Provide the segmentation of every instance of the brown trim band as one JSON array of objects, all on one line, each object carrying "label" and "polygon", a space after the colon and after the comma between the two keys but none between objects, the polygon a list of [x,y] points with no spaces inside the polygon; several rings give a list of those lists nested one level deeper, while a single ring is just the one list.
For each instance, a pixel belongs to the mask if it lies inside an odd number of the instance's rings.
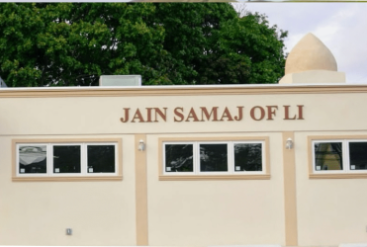
[{"label": "brown trim band", "polygon": [[146,150],[140,151],[138,149],[139,141],[142,140],[146,143],[146,135],[138,134],[140,135],[135,135],[135,144],[133,148],[135,151],[135,180],[136,202],[136,244],[139,246],[145,246],[149,245],[148,242],[148,212],[147,197],[148,199],[147,190],[147,157]]},{"label": "brown trim band", "polygon": [[355,173],[353,174],[349,173],[346,173],[342,174],[310,174],[309,177],[311,179],[366,179],[367,177],[367,173]]},{"label": "brown trim band", "polygon": [[297,215],[296,192],[296,184],[295,161],[295,148],[290,149],[286,149],[286,142],[289,137],[294,141],[294,132],[283,132],[283,143],[282,141],[283,149],[283,156],[284,178],[284,189],[285,221],[285,242],[286,246],[298,246],[298,238]]},{"label": "brown trim band", "polygon": [[[235,137],[231,136],[225,137],[185,137],[163,138],[158,138],[158,159],[159,181],[182,181],[205,180],[268,180],[271,178],[270,173],[270,160],[269,141],[269,137],[265,136],[243,136],[245,137],[237,136]],[[263,141],[265,150],[265,174],[240,174],[232,175],[234,174],[222,175],[163,175],[163,168],[164,167],[163,160],[163,142],[184,142],[187,141],[187,142],[194,141],[214,141],[212,142],[219,141]]]},{"label": "brown trim band", "polygon": [[271,176],[268,174],[264,174],[266,175],[205,175],[207,176],[201,175],[189,175],[175,176],[163,175],[159,176],[159,180],[162,181],[183,181],[204,180],[270,180]]},{"label": "brown trim band", "polygon": [[[12,181],[17,182],[38,182],[49,181],[47,182],[56,181],[111,181],[122,180],[123,176],[122,175],[122,140],[118,138],[73,138],[67,139],[12,139]],[[30,177],[30,176],[25,177],[17,176],[17,168],[16,159],[17,161],[16,152],[16,144],[39,143],[86,143],[84,142],[96,143],[109,142],[113,142],[117,143],[117,152],[118,162],[117,166],[118,173],[113,175],[99,176],[86,176],[88,175],[80,176],[37,176],[39,177],[34,176]]]},{"label": "brown trim band", "polygon": [[69,176],[71,177],[12,177],[12,181],[17,182],[45,182],[56,181],[60,182],[79,181],[114,181],[118,180],[120,181],[122,180],[122,176],[92,176],[86,177],[88,176],[81,176],[79,177],[75,176],[73,177]]},{"label": "brown trim band", "polygon": [[16,89],[12,90],[11,88],[0,90],[0,98],[17,97],[36,97],[40,98],[65,97],[118,97],[141,96],[179,96],[208,95],[254,95],[277,94],[328,94],[363,93],[367,93],[367,85],[362,85],[332,84],[330,85],[318,85],[296,86],[264,85],[258,86],[251,86],[247,87],[241,86],[236,87],[220,86],[204,88],[200,87],[174,87],[176,86],[160,88],[145,86],[138,88],[128,88],[124,87],[118,88],[105,88],[97,87],[93,88],[89,87],[83,88],[70,88],[66,87],[60,88],[50,88],[46,89],[34,88]]}]

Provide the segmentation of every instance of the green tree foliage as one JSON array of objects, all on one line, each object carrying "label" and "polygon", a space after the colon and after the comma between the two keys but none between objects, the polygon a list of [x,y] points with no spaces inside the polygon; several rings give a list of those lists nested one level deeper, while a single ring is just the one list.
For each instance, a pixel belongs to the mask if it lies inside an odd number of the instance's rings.
[{"label": "green tree foliage", "polygon": [[[210,80],[208,83],[212,83],[216,80],[220,81],[216,83],[226,83],[226,81],[239,84],[250,83],[276,83],[284,74],[285,59],[284,52],[284,45],[283,41],[287,33],[280,30],[278,34],[276,26],[269,27],[266,17],[267,16],[249,13],[241,18],[235,18],[225,22],[221,26],[217,50],[208,57],[208,62],[212,66],[205,66],[201,74]],[[205,77],[201,81],[205,82]]]},{"label": "green tree foliage", "polygon": [[283,75],[284,65],[283,41],[286,33],[269,26],[265,17],[257,14],[248,14],[241,19],[230,4],[223,3],[52,3],[0,3],[0,75],[9,86],[84,86],[97,85],[100,75],[123,74],[141,74],[145,85],[180,84],[224,84],[247,83],[274,83]]}]

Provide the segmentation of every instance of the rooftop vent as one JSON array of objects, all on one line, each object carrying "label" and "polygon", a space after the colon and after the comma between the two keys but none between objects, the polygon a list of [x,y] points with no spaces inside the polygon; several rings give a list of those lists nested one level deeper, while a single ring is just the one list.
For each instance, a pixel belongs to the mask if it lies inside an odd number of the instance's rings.
[{"label": "rooftop vent", "polygon": [[102,86],[141,86],[142,84],[142,82],[141,75],[102,75],[100,78],[99,85]]}]

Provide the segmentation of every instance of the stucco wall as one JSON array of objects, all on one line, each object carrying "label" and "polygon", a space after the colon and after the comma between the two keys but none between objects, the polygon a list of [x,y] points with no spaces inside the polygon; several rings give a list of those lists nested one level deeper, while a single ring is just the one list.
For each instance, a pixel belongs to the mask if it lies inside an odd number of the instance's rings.
[{"label": "stucco wall", "polygon": [[[158,181],[158,166],[162,165],[155,147],[158,143],[158,138],[167,137],[174,137],[179,139],[180,135],[149,135],[147,144],[148,149],[148,192],[149,232],[150,244],[158,246],[164,245],[197,246],[220,245],[261,244],[284,244],[284,214],[283,177],[281,149],[277,144],[281,138],[280,134],[271,133],[261,134],[270,136],[271,180],[235,180],[213,181]],[[259,133],[246,134],[242,133],[236,133],[228,134],[219,133],[215,134],[199,134],[200,137],[224,137],[228,138],[242,136],[259,136]],[[187,138],[199,136],[191,134],[182,136]]]},{"label": "stucco wall", "polygon": [[307,140],[307,136],[337,136],[344,135],[348,140],[348,136],[363,135],[367,136],[367,132],[346,131],[330,132],[297,132],[295,138],[297,195],[297,199],[299,242],[299,246],[332,245],[338,245],[341,243],[362,243],[367,241],[367,215],[365,211],[367,207],[367,198],[363,189],[367,187],[367,179],[309,179],[308,163],[309,159],[307,152],[309,148]]},{"label": "stucco wall", "polygon": [[[0,245],[123,245],[135,245],[135,216],[134,167],[130,165],[124,165],[124,181],[82,181],[74,182],[70,181],[58,182],[11,182],[11,140],[14,136],[1,136],[0,141],[1,150],[0,177]],[[134,156],[129,150],[129,146],[123,145],[123,162],[127,164],[134,164]],[[132,137],[117,135],[128,143],[132,141]],[[66,228],[72,228],[73,236],[66,236]],[[44,138],[44,136],[31,136],[33,138]],[[18,138],[25,138],[30,136],[16,136]],[[77,137],[73,136],[63,136],[63,138]],[[56,136],[46,136],[52,138]]]},{"label": "stucco wall", "polygon": [[[365,124],[363,119],[367,118],[367,114],[363,107],[366,98],[364,93],[347,93],[343,94],[295,94],[249,95],[179,96],[160,96],[122,97],[74,97],[40,98],[0,98],[1,124],[0,134],[5,135],[15,134],[32,135],[36,134],[47,135],[113,134],[124,133],[197,133],[230,132],[291,131],[350,130],[365,130]],[[242,121],[204,121],[195,122],[191,119],[187,122],[174,122],[174,107],[184,107],[185,120],[191,108],[195,109],[199,116],[201,107],[206,107],[210,110],[214,106],[219,106],[218,115],[221,116],[225,107],[229,109],[233,115],[237,115],[237,106],[244,106],[244,115]],[[159,118],[159,122],[145,123],[131,122],[123,123],[119,120],[123,115],[123,108],[130,108],[131,115],[139,108],[145,118],[146,113],[142,111],[149,107],[167,108],[167,118],[166,123]],[[250,116],[250,112],[253,107],[258,106],[265,108],[273,105],[279,107],[273,120],[267,120],[267,115],[260,121],[253,120]],[[288,116],[292,117],[297,114],[297,105],[303,105],[303,120],[284,120],[284,105],[290,105]]]},{"label": "stucco wall", "polygon": [[[282,134],[286,131],[295,133],[296,200],[298,239],[298,246],[333,245],[349,242],[367,242],[365,209],[367,202],[362,190],[367,186],[367,179],[310,179],[308,168],[308,135],[367,135],[366,127],[367,113],[361,106],[366,105],[366,92],[340,93],[319,93],[315,91],[306,93],[278,93],[275,89],[272,93],[262,94],[198,95],[168,95],[112,96],[18,97],[0,98],[0,245],[136,245],[136,209],[135,162],[135,134],[146,134],[147,204],[148,239],[150,245],[201,246],[212,245],[269,244],[286,244],[285,203],[288,203],[284,195],[284,171]],[[271,176],[269,180],[164,181],[159,181],[159,138],[168,137],[236,137],[241,136],[261,136],[269,138],[269,147]],[[12,139],[101,138],[122,138],[123,181],[12,182]],[[237,114],[238,106],[243,106],[243,119],[239,121],[192,121],[186,121],[191,108],[200,113],[200,107],[218,107],[219,118],[226,106],[233,115]],[[124,117],[124,108],[130,108],[130,114],[141,108],[144,119],[147,107],[167,108],[167,117],[165,122],[160,117],[158,122],[144,123],[121,122],[119,118]],[[250,117],[251,109],[257,106],[279,106],[272,120],[268,120],[267,111],[263,120],[257,121]],[[303,119],[285,120],[285,105],[290,105],[290,117],[297,113],[297,105],[303,105]],[[183,107],[185,121],[174,122],[174,111],[175,107]],[[73,235],[68,237],[65,233],[65,228],[73,228]]]}]

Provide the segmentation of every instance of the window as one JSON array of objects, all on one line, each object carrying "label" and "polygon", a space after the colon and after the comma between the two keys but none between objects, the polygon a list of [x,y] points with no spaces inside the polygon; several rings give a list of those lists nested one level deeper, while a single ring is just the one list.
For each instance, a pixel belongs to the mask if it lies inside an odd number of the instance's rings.
[{"label": "window", "polygon": [[313,171],[316,175],[316,173],[359,173],[367,171],[367,140],[316,140],[312,142],[313,158]]},{"label": "window", "polygon": [[222,174],[265,174],[264,157],[264,141],[252,142],[239,141],[209,142],[199,141],[201,142],[163,142],[163,155],[164,159],[163,166],[163,174],[170,175],[199,175]]},{"label": "window", "polygon": [[87,155],[88,173],[114,173],[115,171],[115,162],[116,158],[115,151],[115,145],[101,145],[96,144],[92,145],[88,145],[87,148]]},{"label": "window", "polygon": [[18,151],[19,153],[18,157],[19,169],[19,173],[26,174],[35,173],[42,174],[46,173],[46,165],[47,159],[46,150],[47,146],[45,145],[23,145],[18,147]]},{"label": "window", "polygon": [[52,177],[56,178],[61,177],[110,177],[121,178],[121,162],[118,155],[119,151],[120,141],[108,142],[68,142],[65,140],[62,142],[25,142],[25,140],[14,140],[15,152],[15,168],[13,180],[17,180],[17,178],[43,178]]},{"label": "window", "polygon": [[[54,173],[81,173],[81,145],[52,145],[52,150],[51,157],[52,155],[53,167],[51,164],[53,172]],[[20,156],[22,155],[21,153]]]},{"label": "window", "polygon": [[165,147],[165,156],[166,172],[193,172],[194,170],[193,163],[193,144],[166,144]]}]

